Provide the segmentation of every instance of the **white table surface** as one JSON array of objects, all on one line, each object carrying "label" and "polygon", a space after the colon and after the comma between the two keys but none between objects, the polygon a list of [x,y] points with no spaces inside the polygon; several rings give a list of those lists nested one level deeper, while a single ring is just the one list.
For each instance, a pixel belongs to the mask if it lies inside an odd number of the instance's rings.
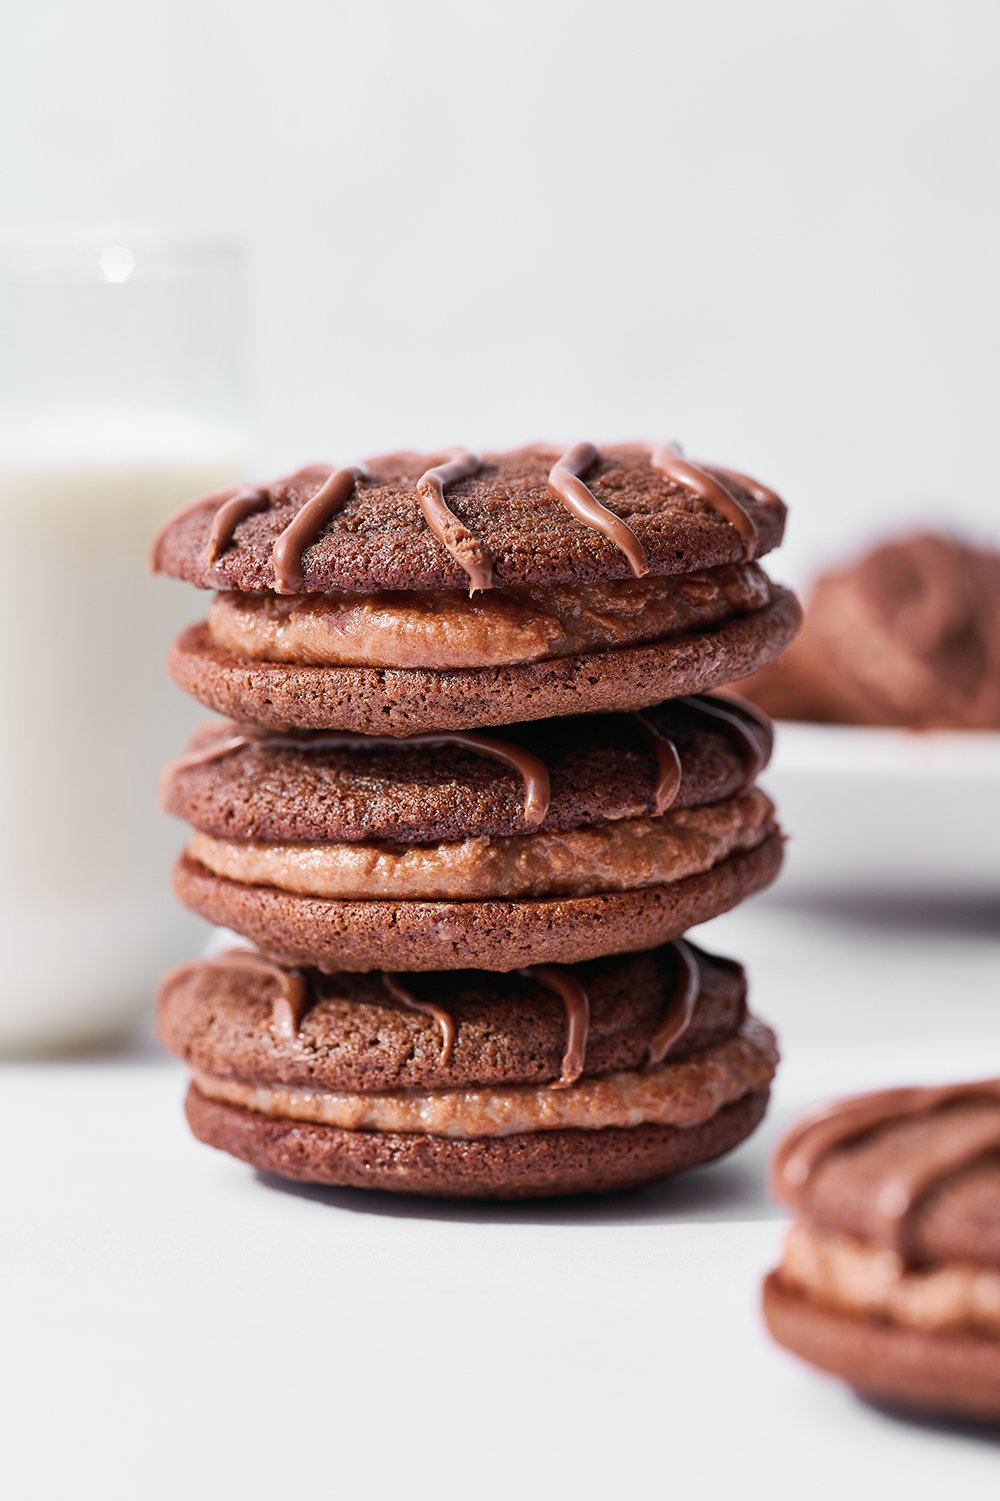
[{"label": "white table surface", "polygon": [[757,1315],[758,1282],[777,1253],[782,1223],[761,1192],[764,1158],[783,1122],[815,1097],[872,1084],[995,1073],[999,955],[995,910],[810,907],[780,891],[714,923],[701,937],[748,963],[755,1006],[780,1027],[786,1056],[768,1125],[729,1161],[650,1192],[596,1201],[516,1207],[456,1206],[281,1187],[189,1138],[181,1116],[182,1069],[145,1046],[109,1058],[6,1066],[0,1093],[5,1160],[2,1300],[3,1492],[13,1498],[235,1496],[370,1498],[712,1496],[823,1498],[951,1495],[969,1501],[1000,1496],[1000,1436],[889,1417],[769,1345]]}]

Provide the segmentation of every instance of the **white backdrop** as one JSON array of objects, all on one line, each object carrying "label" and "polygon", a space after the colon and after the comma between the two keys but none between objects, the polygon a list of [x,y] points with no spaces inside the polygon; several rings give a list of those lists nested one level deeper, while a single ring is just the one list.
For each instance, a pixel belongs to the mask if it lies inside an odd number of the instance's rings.
[{"label": "white backdrop", "polygon": [[940,513],[996,534],[996,366],[1000,339],[998,165],[1000,8],[988,0],[690,3],[373,0],[175,0],[154,6],[129,0],[8,0],[8,41],[0,56],[0,122],[7,155],[2,216],[14,222],[127,220],[229,231],[246,238],[252,269],[258,459],[267,469],[398,445],[491,444],[537,437],[678,436],[692,453],[737,463],[777,486],[796,507],[785,571],[907,515]]}]

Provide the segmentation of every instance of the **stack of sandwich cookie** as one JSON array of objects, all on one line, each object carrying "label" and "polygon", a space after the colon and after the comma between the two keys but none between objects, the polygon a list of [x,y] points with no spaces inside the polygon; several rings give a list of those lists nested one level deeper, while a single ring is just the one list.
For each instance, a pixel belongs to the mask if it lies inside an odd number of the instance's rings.
[{"label": "stack of sandwich cookie", "polygon": [[776,1060],[772,1034],[747,1015],[740,967],[699,953],[680,935],[768,884],[781,862],[773,806],[755,783],[770,754],[770,724],[757,712],[704,691],[760,667],[782,649],[798,624],[795,600],[769,582],[755,559],[780,540],[785,510],[774,493],[734,472],[692,464],[672,445],[596,450],[584,443],[566,453],[536,447],[493,457],[398,455],[209,497],[168,524],[154,543],[154,566],[218,591],[206,623],[182,634],[171,659],[177,680],[228,719],[207,727],[164,775],[163,802],[193,830],[174,877],[182,901],[253,945],[168,975],[160,995],[160,1035],[193,1069],[187,1113],[199,1137],[287,1177],[440,1194],[515,1196],[631,1186],[717,1156],[743,1138],[761,1118]]},{"label": "stack of sandwich cookie", "polygon": [[780,1146],[773,1165],[774,1194],[790,1205],[795,1216],[781,1264],[765,1283],[763,1309],[773,1335],[785,1347],[872,1397],[931,1413],[1000,1422],[1000,1079],[958,1085],[892,1089],[839,1101],[804,1118]]}]

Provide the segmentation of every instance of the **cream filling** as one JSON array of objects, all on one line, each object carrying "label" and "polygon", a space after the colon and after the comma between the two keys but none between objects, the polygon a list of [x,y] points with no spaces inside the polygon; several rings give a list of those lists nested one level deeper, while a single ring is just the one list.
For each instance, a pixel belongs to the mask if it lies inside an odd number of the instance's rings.
[{"label": "cream filling", "polygon": [[463,591],[386,591],[368,595],[341,591],[296,597],[234,593],[218,595],[209,609],[209,629],[213,642],[224,650],[251,660],[312,665],[445,669],[518,664],[660,639],[713,625],[732,615],[763,608],[770,600],[769,581],[756,564],[736,564],[688,575],[478,592],[471,597]]},{"label": "cream filling", "polygon": [[349,1129],[421,1134],[468,1139],[570,1128],[587,1130],[655,1124],[686,1128],[703,1124],[728,1105],[771,1083],[778,1060],[773,1032],[757,1019],[748,1018],[734,1037],[690,1059],[639,1072],[625,1071],[598,1078],[584,1078],[565,1088],[527,1084],[430,1091],[345,1092],[252,1083],[195,1072],[192,1081],[205,1096],[265,1116]]},{"label": "cream filling", "polygon": [[340,900],[477,900],[574,896],[635,889],[675,881],[707,871],[732,853],[759,845],[766,833],[774,810],[766,795],[756,789],[716,804],[672,811],[658,818],[639,817],[563,832],[542,832],[495,838],[480,836],[430,845],[396,845],[377,843],[279,843],[227,840],[196,831],[188,843],[188,854],[214,874],[242,884],[270,886],[290,893]]},{"label": "cream filling", "polygon": [[858,1316],[876,1317],[926,1332],[972,1330],[1000,1338],[1000,1271],[962,1263],[942,1263],[925,1269],[908,1270],[900,1257],[890,1249],[870,1246],[847,1236],[820,1230],[801,1222],[793,1225],[787,1236],[781,1270],[782,1281],[818,1303]]}]

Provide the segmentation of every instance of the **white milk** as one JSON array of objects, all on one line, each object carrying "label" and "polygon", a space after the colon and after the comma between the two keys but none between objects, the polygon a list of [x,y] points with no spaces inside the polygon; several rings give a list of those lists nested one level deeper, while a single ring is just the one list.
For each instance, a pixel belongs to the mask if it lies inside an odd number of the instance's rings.
[{"label": "white milk", "polygon": [[180,751],[191,726],[204,716],[168,680],[163,658],[173,633],[203,610],[206,597],[181,584],[148,575],[147,558],[151,536],[165,516],[194,497],[243,478],[244,460],[240,439],[187,421],[100,422],[62,416],[0,432],[0,505],[5,573],[0,593],[3,640],[0,782],[2,849],[3,973],[0,988],[0,1051],[65,1047],[111,1035],[147,1007],[161,968],[199,950],[201,936],[194,920],[180,913],[169,889],[169,865],[183,843],[183,829],[158,812],[156,785],[160,765]]}]

